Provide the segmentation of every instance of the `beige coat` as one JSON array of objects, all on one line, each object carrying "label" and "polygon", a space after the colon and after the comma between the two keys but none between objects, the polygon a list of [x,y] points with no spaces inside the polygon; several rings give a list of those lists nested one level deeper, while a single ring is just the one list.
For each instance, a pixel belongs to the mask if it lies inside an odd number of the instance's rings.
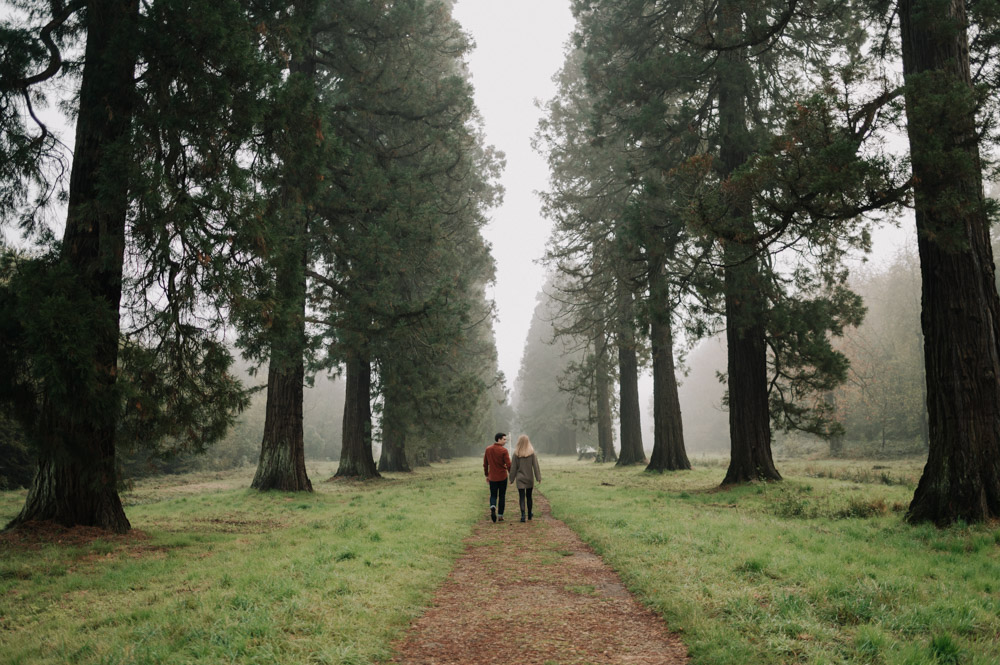
[{"label": "beige coat", "polygon": [[516,455],[512,455],[511,460],[511,465],[509,477],[511,482],[515,482],[518,489],[524,489],[534,487],[535,478],[539,483],[541,479],[539,466],[536,455],[533,454],[526,457],[519,457]]}]

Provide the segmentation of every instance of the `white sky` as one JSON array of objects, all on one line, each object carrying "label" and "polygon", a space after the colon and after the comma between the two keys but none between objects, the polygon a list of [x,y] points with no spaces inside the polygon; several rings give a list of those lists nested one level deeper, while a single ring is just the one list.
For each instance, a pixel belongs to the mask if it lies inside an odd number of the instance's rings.
[{"label": "white sky", "polygon": [[530,142],[541,114],[533,100],[546,101],[556,93],[552,77],[562,65],[565,44],[574,25],[568,0],[458,0],[452,13],[476,42],[476,48],[468,58],[477,105],[483,117],[488,142],[506,154],[507,164],[501,181],[505,189],[504,204],[491,213],[492,220],[483,233],[491,244],[497,267],[497,279],[493,294],[498,310],[498,320],[495,326],[500,369],[506,375],[508,388],[512,388],[518,372],[537,293],[542,287],[544,270],[536,261],[541,258],[550,233],[550,223],[542,217],[536,191],[547,189],[548,168],[544,158],[533,151]]}]

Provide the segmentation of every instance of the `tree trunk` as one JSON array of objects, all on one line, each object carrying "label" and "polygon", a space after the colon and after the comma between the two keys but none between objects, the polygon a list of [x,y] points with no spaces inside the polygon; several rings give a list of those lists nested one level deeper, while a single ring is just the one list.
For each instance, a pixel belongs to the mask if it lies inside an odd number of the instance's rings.
[{"label": "tree trunk", "polygon": [[[728,391],[731,449],[731,460],[723,485],[760,480],[781,480],[772,460],[765,336],[766,301],[755,246],[742,241],[755,236],[749,192],[728,187],[727,181],[722,187],[729,190],[729,227],[724,244],[724,287],[728,352]],[[746,118],[747,83],[751,77],[744,47],[725,51],[720,54],[719,85],[720,157],[723,170],[722,177],[727,180],[748,159],[750,138]],[[737,0],[723,0],[719,6],[719,27],[722,38],[734,41],[742,39],[742,20],[740,4]]]},{"label": "tree trunk", "polygon": [[607,369],[607,342],[602,333],[595,343],[596,353],[598,358],[595,378],[598,422],[598,449],[595,461],[600,462],[616,461],[617,457],[613,443],[613,421],[611,403],[610,380]]},{"label": "tree trunk", "polygon": [[653,361],[654,399],[654,445],[647,471],[688,470],[692,468],[686,454],[673,353],[672,331],[668,311],[661,316],[657,313],[653,314],[651,324],[651,338]]},{"label": "tree trunk", "polygon": [[931,521],[942,526],[958,520],[977,522],[1000,517],[1000,322],[1000,300],[997,293],[982,182],[976,123],[976,95],[971,85],[965,4],[960,1],[901,0],[898,6],[901,30],[907,123],[914,182],[914,201],[922,279],[922,323],[926,372],[929,439],[929,457],[906,517],[911,522]]},{"label": "tree trunk", "polygon": [[556,440],[557,441],[556,450],[556,455],[572,455],[574,456],[578,454],[576,442],[576,430],[572,424],[564,424],[559,427]]},{"label": "tree trunk", "polygon": [[297,362],[293,361],[291,367],[285,367],[283,363],[273,357],[269,365],[265,422],[261,453],[257,470],[251,486],[256,490],[312,491],[312,486],[306,472],[304,458],[303,413],[303,394],[304,368],[300,348]]},{"label": "tree trunk", "polygon": [[[829,437],[829,453],[830,457],[835,458],[843,457],[844,453],[844,443],[842,434],[837,434]],[[836,419],[837,416],[837,400],[835,391],[830,391],[825,394],[825,399]]]},{"label": "tree trunk", "polygon": [[623,314],[621,318],[618,339],[620,411],[620,433],[621,447],[616,465],[624,466],[646,462],[642,445],[640,408],[638,392],[638,366],[632,312],[632,295],[626,292],[622,299]]},{"label": "tree trunk", "polygon": [[[258,468],[251,487],[258,490],[313,491],[305,467],[303,416],[304,355],[306,350],[305,321],[307,290],[305,274],[309,264],[308,236],[309,230],[309,206],[303,203],[315,200],[318,177],[316,168],[317,158],[314,154],[321,145],[316,136],[316,64],[310,39],[293,40],[287,85],[292,91],[295,120],[283,134],[282,153],[281,216],[285,235],[272,260],[276,267],[273,320],[269,332],[271,339],[265,422]],[[306,3],[299,3],[295,10],[303,13],[315,11]]]},{"label": "tree trunk", "polygon": [[382,432],[382,448],[378,466],[378,472],[410,472],[411,468],[407,459],[405,442],[406,432],[405,428],[396,418],[395,397],[387,390],[383,413]]},{"label": "tree trunk", "polygon": [[121,533],[130,529],[117,490],[115,435],[119,410],[116,382],[118,371],[119,319],[128,199],[128,175],[132,168],[128,142],[134,103],[138,2],[134,0],[92,0],[87,6],[87,40],[81,84],[67,216],[61,258],[78,276],[78,283],[92,295],[93,334],[97,342],[92,366],[98,368],[97,386],[82,386],[70,404],[44,397],[39,432],[38,466],[23,509],[8,527],[31,521],[51,520],[66,526],[96,526]]},{"label": "tree trunk", "polygon": [[305,220],[294,220],[301,231],[288,238],[283,254],[275,258],[278,263],[275,290],[276,308],[270,333],[272,337],[269,366],[264,430],[258,467],[251,486],[256,490],[313,491],[305,469],[303,418],[305,330],[306,286],[305,271],[307,259],[303,236],[306,225]]},{"label": "tree trunk", "polygon": [[371,379],[371,366],[369,361],[353,354],[346,362],[346,394],[343,424],[343,442],[340,463],[335,477],[355,477],[363,480],[380,477],[374,461],[372,447],[372,418],[370,401]]}]

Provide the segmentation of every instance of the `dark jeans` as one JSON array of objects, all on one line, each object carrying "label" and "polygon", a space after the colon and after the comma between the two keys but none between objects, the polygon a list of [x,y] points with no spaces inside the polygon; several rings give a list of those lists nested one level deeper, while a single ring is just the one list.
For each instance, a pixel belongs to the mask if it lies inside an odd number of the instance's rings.
[{"label": "dark jeans", "polygon": [[500,481],[489,481],[490,489],[490,506],[496,506],[498,515],[501,516],[504,514],[505,502],[505,498],[508,481],[505,479]]},{"label": "dark jeans", "polygon": [[532,516],[532,493],[533,487],[525,488],[524,489],[518,488],[520,513],[525,514],[525,503],[527,503],[527,514]]}]

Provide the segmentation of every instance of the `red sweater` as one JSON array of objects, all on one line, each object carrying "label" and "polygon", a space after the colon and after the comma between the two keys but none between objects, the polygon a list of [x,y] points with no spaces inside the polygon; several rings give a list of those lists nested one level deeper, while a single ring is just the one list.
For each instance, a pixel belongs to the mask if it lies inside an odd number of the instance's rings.
[{"label": "red sweater", "polygon": [[484,456],[484,472],[489,481],[500,481],[506,479],[511,465],[510,457],[506,448],[498,443],[494,443],[486,448]]}]

